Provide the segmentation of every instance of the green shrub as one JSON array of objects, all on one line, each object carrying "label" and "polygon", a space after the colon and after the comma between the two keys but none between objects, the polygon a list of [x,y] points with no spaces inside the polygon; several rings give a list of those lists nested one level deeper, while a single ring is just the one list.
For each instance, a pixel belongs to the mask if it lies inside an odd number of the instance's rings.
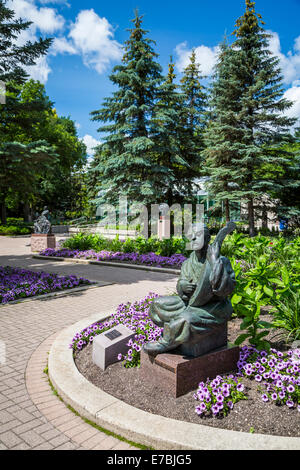
[{"label": "green shrub", "polygon": [[273,310],[274,314],[274,319],[272,323],[273,328],[280,329],[283,331],[278,334],[286,341],[289,342],[292,340],[300,340],[300,295],[299,290],[294,290],[290,288],[285,292],[285,294],[282,298],[278,298],[275,302],[275,306]]},{"label": "green shrub", "polygon": [[6,225],[20,225],[24,224],[24,219],[22,218],[11,217],[7,217],[7,221]]},{"label": "green shrub", "polygon": [[63,247],[71,249],[77,249],[82,251],[87,250],[93,250],[97,251],[106,250],[115,252],[119,251],[126,252],[135,252],[142,254],[153,252],[159,255],[166,256],[170,256],[176,253],[181,253],[187,255],[189,255],[185,248],[186,242],[188,240],[173,237],[170,239],[160,241],[157,237],[151,237],[147,239],[141,236],[140,236],[135,239],[128,239],[125,241],[121,241],[117,235],[114,239],[107,239],[97,234],[79,233],[69,238],[63,243]]},{"label": "green shrub", "polygon": [[106,240],[97,234],[89,234],[81,232],[67,239],[63,244],[64,247],[71,249],[77,249],[81,251],[88,250],[96,250],[94,251],[105,249]]},{"label": "green shrub", "polygon": [[13,235],[24,235],[29,234],[31,233],[31,229],[30,227],[26,227],[10,225],[11,226],[4,225],[0,225],[0,235],[4,235],[8,236]]}]

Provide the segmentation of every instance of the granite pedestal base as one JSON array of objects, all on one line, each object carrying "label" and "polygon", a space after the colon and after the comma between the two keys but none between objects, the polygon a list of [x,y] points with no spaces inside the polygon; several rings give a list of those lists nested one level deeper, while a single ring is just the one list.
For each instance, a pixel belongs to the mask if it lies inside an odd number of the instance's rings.
[{"label": "granite pedestal base", "polygon": [[171,396],[176,398],[198,388],[199,382],[204,381],[208,378],[213,379],[219,374],[232,372],[236,370],[239,357],[239,347],[227,345],[195,358],[189,358],[185,355],[173,353],[167,353],[159,354],[155,356],[151,355],[142,350],[141,353],[141,363],[140,372],[142,377],[163,390]]},{"label": "granite pedestal base", "polygon": [[31,235],[31,252],[39,252],[44,250],[48,248],[52,248],[55,249],[56,247],[56,239],[54,234],[35,234],[35,233]]}]

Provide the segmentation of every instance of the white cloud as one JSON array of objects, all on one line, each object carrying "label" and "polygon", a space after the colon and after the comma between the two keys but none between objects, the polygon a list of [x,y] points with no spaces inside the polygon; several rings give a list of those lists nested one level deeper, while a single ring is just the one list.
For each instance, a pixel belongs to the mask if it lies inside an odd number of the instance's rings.
[{"label": "white cloud", "polygon": [[82,10],[76,18],[75,22],[71,24],[69,33],[67,37],[64,36],[55,38],[50,52],[52,55],[65,54],[78,55],[82,57],[84,65],[95,70],[100,74],[104,72],[112,61],[117,61],[121,59],[122,55],[122,45],[114,39],[114,32],[112,27],[106,18],[102,18],[95,13],[94,10]]},{"label": "white cloud", "polygon": [[95,151],[95,147],[97,147],[101,142],[96,139],[90,135],[88,134],[87,134],[81,139],[86,146],[87,148],[87,153],[89,157],[92,157],[94,155]]},{"label": "white cloud", "polygon": [[66,5],[64,6],[70,7],[70,4],[65,0],[37,0],[40,2],[38,3],[45,4],[55,4]]},{"label": "white cloud", "polygon": [[102,18],[95,13],[93,9],[89,10],[82,10],[78,15],[74,24],[72,24],[69,36],[77,52],[81,54],[85,65],[94,69],[100,74],[104,72],[111,61],[120,60],[122,56],[122,46],[114,38],[114,32],[112,27],[106,18]]},{"label": "white cloud", "polygon": [[[35,42],[41,34],[55,36],[51,47],[47,56],[40,58],[35,66],[28,67],[27,70],[31,77],[40,80],[45,83],[51,70],[49,63],[50,57],[59,54],[68,54],[81,56],[83,61],[84,65],[95,70],[100,74],[104,72],[112,61],[119,61],[123,55],[122,45],[114,39],[114,29],[107,19],[96,14],[93,9],[80,11],[75,20],[75,22],[68,25],[63,16],[59,14],[55,8],[49,8],[46,4],[57,4],[69,6],[66,0],[8,0],[8,5],[15,13],[15,18],[19,18],[33,22],[30,27],[17,36],[16,40],[16,44],[20,46],[29,41]],[[43,5],[38,6],[37,2]],[[68,26],[69,31],[65,31]]]},{"label": "white cloud", "polygon": [[51,53],[52,55],[68,53],[69,54],[77,54],[78,51],[76,50],[75,46],[64,37],[57,37],[59,38],[55,38],[51,47]]},{"label": "white cloud", "polygon": [[298,80],[294,82],[292,87],[286,90],[284,94],[284,98],[293,102],[294,103],[292,107],[285,111],[285,115],[289,117],[297,118],[299,120],[295,123],[294,127],[298,127],[300,124],[300,81]]},{"label": "white cloud", "polygon": [[[212,74],[213,68],[216,63],[219,49],[219,47],[217,46],[211,48],[204,45],[200,45],[194,49],[196,57],[196,62],[200,64],[200,69],[204,76],[208,76]],[[178,57],[176,64],[179,71],[182,72],[189,63],[191,54],[193,49],[189,49],[187,45],[187,41],[176,45],[175,51]]]},{"label": "white cloud", "polygon": [[46,83],[48,79],[48,77],[52,70],[51,69],[48,63],[47,58],[46,56],[41,56],[36,60],[36,64],[33,66],[27,67],[27,70],[30,75],[32,79],[40,81],[42,83]]},{"label": "white cloud", "polygon": [[283,76],[283,80],[285,84],[289,85],[299,78],[300,74],[300,36],[295,39],[294,44],[293,51],[289,51],[286,55],[282,53],[281,48],[280,39],[278,33],[270,31],[267,32],[271,35],[269,42],[269,49],[274,55],[279,57],[280,61],[280,65],[282,72]]},{"label": "white cloud", "polygon": [[272,53],[279,58],[280,61],[279,65],[282,71],[283,77],[283,82],[287,85],[291,86],[285,91],[283,96],[288,100],[293,102],[292,106],[283,113],[288,117],[298,119],[294,126],[295,127],[299,126],[300,122],[300,79],[299,81],[300,73],[300,36],[295,39],[294,44],[293,51],[289,51],[286,55],[282,53],[279,35],[276,32],[268,31],[271,36],[269,43],[269,48]]},{"label": "white cloud", "polygon": [[32,28],[36,31],[37,29],[43,33],[50,33],[50,34],[62,29],[64,27],[65,21],[63,17],[57,13],[55,9],[47,7],[40,7],[40,8],[35,5],[33,0],[10,0],[9,4],[15,12],[15,16],[23,19],[28,20],[33,22]]}]

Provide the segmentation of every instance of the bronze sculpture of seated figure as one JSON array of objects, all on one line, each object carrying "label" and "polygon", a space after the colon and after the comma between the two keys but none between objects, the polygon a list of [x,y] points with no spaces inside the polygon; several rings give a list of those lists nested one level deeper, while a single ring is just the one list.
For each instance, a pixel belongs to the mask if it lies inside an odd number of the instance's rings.
[{"label": "bronze sculpture of seated figure", "polygon": [[177,295],[163,296],[156,299],[151,303],[149,310],[150,317],[155,324],[163,328],[163,334],[158,341],[146,343],[143,350],[154,355],[179,348],[184,345],[195,344],[200,341],[202,336],[210,332],[217,331],[220,326],[226,324],[232,313],[232,307],[229,297],[235,288],[235,275],[228,258],[220,255],[221,246],[227,234],[231,233],[236,227],[233,222],[228,222],[226,226],[219,231],[213,243],[209,244],[211,236],[207,227],[196,223],[192,228],[191,247],[193,251],[190,256],[182,265],[181,272],[177,285]]}]

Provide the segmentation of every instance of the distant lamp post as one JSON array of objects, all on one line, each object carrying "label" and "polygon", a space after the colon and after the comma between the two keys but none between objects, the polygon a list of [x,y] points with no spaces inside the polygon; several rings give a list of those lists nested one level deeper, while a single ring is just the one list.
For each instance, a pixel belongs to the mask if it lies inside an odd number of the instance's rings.
[{"label": "distant lamp post", "polygon": [[0,104],[6,104],[6,86],[4,82],[0,80]]}]

